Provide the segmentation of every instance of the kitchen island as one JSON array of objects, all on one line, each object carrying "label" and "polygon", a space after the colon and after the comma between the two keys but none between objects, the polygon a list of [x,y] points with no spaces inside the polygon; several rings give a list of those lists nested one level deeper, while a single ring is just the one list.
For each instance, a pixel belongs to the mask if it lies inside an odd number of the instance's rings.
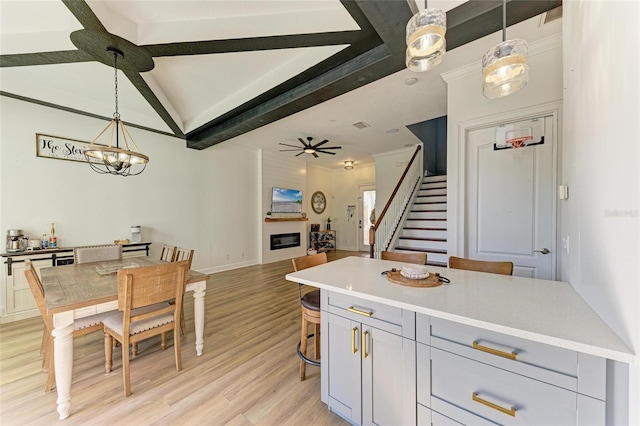
[{"label": "kitchen island", "polygon": [[[428,270],[449,278],[452,283],[430,288],[407,287],[389,282],[381,273],[394,267],[400,270],[402,263],[357,257],[349,257],[316,267],[289,274],[285,279],[320,288],[322,308],[322,400],[334,411],[354,423],[437,424],[452,420],[462,423],[481,423],[490,421],[508,424],[577,424],[588,416],[593,423],[604,423],[606,404],[606,358],[632,364],[636,356],[582,299],[569,283],[434,267]],[[488,381],[497,381],[495,390],[482,380],[486,376]],[[455,372],[465,372],[457,381]]]}]

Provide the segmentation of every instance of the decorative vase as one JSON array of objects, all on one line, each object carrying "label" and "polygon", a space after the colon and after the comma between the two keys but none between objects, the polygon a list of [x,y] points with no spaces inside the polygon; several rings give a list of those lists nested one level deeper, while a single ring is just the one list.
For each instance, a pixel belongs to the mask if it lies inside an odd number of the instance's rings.
[{"label": "decorative vase", "polygon": [[327,231],[331,230],[331,224],[329,223],[327,223],[326,228]]}]

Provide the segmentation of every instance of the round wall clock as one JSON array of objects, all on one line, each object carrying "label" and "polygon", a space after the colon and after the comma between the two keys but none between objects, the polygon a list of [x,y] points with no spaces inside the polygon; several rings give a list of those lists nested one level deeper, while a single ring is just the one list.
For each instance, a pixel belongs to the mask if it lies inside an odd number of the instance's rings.
[{"label": "round wall clock", "polygon": [[322,191],[315,191],[311,198],[311,205],[313,210],[316,214],[320,214],[323,213],[326,207],[326,198]]}]

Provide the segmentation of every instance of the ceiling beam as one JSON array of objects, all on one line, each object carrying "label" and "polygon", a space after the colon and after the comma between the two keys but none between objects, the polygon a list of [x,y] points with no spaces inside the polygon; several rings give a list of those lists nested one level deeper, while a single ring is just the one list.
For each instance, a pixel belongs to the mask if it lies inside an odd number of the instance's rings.
[{"label": "ceiling beam", "polygon": [[[263,97],[263,101],[238,108],[186,134],[188,148],[203,149],[233,138],[343,94],[401,70],[405,68],[405,27],[412,14],[409,4],[402,1],[343,0],[343,4],[354,16],[354,11],[371,23],[382,44],[373,45],[369,50],[346,62],[339,64],[312,79],[304,81],[284,92],[277,93],[273,96]],[[447,12],[447,46],[450,50],[495,32],[502,28],[502,0],[471,0]],[[561,5],[562,0],[508,0],[507,5],[507,24],[512,25],[538,15]],[[332,58],[324,62],[330,63]]]}]

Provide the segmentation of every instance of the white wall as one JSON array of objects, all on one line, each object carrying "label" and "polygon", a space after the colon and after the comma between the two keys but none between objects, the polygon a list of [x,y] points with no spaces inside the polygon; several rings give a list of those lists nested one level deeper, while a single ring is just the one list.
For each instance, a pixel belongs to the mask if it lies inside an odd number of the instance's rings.
[{"label": "white wall", "polygon": [[331,215],[335,219],[332,225],[332,229],[336,229],[337,245],[338,249],[345,250],[357,251],[359,234],[358,218],[355,211],[353,217],[348,218],[347,206],[357,206],[359,201],[358,186],[366,184],[375,184],[376,175],[375,177],[376,167],[374,163],[369,164],[355,165],[353,169],[349,170],[340,169],[334,170],[332,174],[333,188]]},{"label": "white wall", "polygon": [[106,122],[17,100],[2,96],[0,100],[0,141],[0,232],[6,235],[6,229],[20,228],[29,236],[39,237],[50,230],[49,222],[54,222],[60,246],[112,243],[114,239],[130,238],[130,225],[141,225],[143,240],[152,242],[151,256],[159,256],[160,245],[167,243],[195,249],[193,268],[209,272],[258,263],[258,228],[256,218],[258,191],[258,153],[233,144],[221,144],[203,151],[187,149],[183,140],[132,128],[128,129],[140,149],[151,158],[147,169],[139,176],[124,177],[96,174],[84,163],[36,157],[35,134],[40,133],[90,142],[106,126]]},{"label": "white wall", "polygon": [[405,149],[374,155],[375,163],[376,206],[375,208],[376,218],[378,218],[397,184],[399,179],[404,171],[416,149],[417,144],[414,146],[405,148]]},{"label": "white wall", "polygon": [[484,52],[479,52],[477,62],[442,75],[447,83],[448,102],[447,127],[447,191],[448,255],[464,256],[464,180],[465,173],[463,145],[464,137],[463,130],[469,123],[483,121],[492,122],[505,115],[515,117],[521,114],[528,114],[532,106],[548,105],[562,100],[562,57],[561,38],[559,34],[530,44],[528,63],[530,70],[530,79],[526,87],[520,91],[507,97],[493,100],[485,98],[482,93],[482,77],[480,59]]},{"label": "white wall", "polygon": [[[333,196],[332,175],[331,170],[325,167],[317,166],[307,163],[306,167],[307,173],[307,191],[308,197],[305,198],[304,204],[304,208],[308,215],[309,221],[306,223],[307,227],[307,232],[310,231],[310,224],[319,224],[321,230],[326,229],[327,219],[331,216],[333,220],[335,216],[333,212],[335,201]],[[326,196],[326,209],[320,214],[316,214],[313,210],[311,204],[311,197],[316,191],[320,191]],[[332,229],[337,225],[336,223],[332,223]]]},{"label": "white wall", "polygon": [[[262,226],[262,248],[261,263],[269,263],[305,255],[308,244],[306,222],[299,221],[285,222],[264,222],[265,213],[271,210],[272,187],[276,187],[303,190],[303,212],[309,205],[311,193],[306,188],[306,165],[304,161],[296,158],[288,158],[273,152],[261,151],[261,174],[262,208],[261,218],[258,219]],[[301,235],[301,246],[270,251],[270,235],[275,234],[294,233],[298,231]],[[300,217],[300,214],[275,214],[271,217]]]},{"label": "white wall", "polygon": [[[639,202],[640,198],[639,150],[640,132],[640,29],[640,3],[628,1],[579,1],[564,2],[564,110],[562,179],[570,187],[570,198],[561,205],[561,234],[569,239],[569,251],[562,254],[561,279],[570,282],[601,317],[636,354],[640,353],[640,272],[639,268],[640,250]],[[612,366],[617,372],[613,384],[616,406],[608,415],[608,424],[640,424],[640,369],[637,363],[630,366]],[[622,401],[628,389],[630,399]]]}]

